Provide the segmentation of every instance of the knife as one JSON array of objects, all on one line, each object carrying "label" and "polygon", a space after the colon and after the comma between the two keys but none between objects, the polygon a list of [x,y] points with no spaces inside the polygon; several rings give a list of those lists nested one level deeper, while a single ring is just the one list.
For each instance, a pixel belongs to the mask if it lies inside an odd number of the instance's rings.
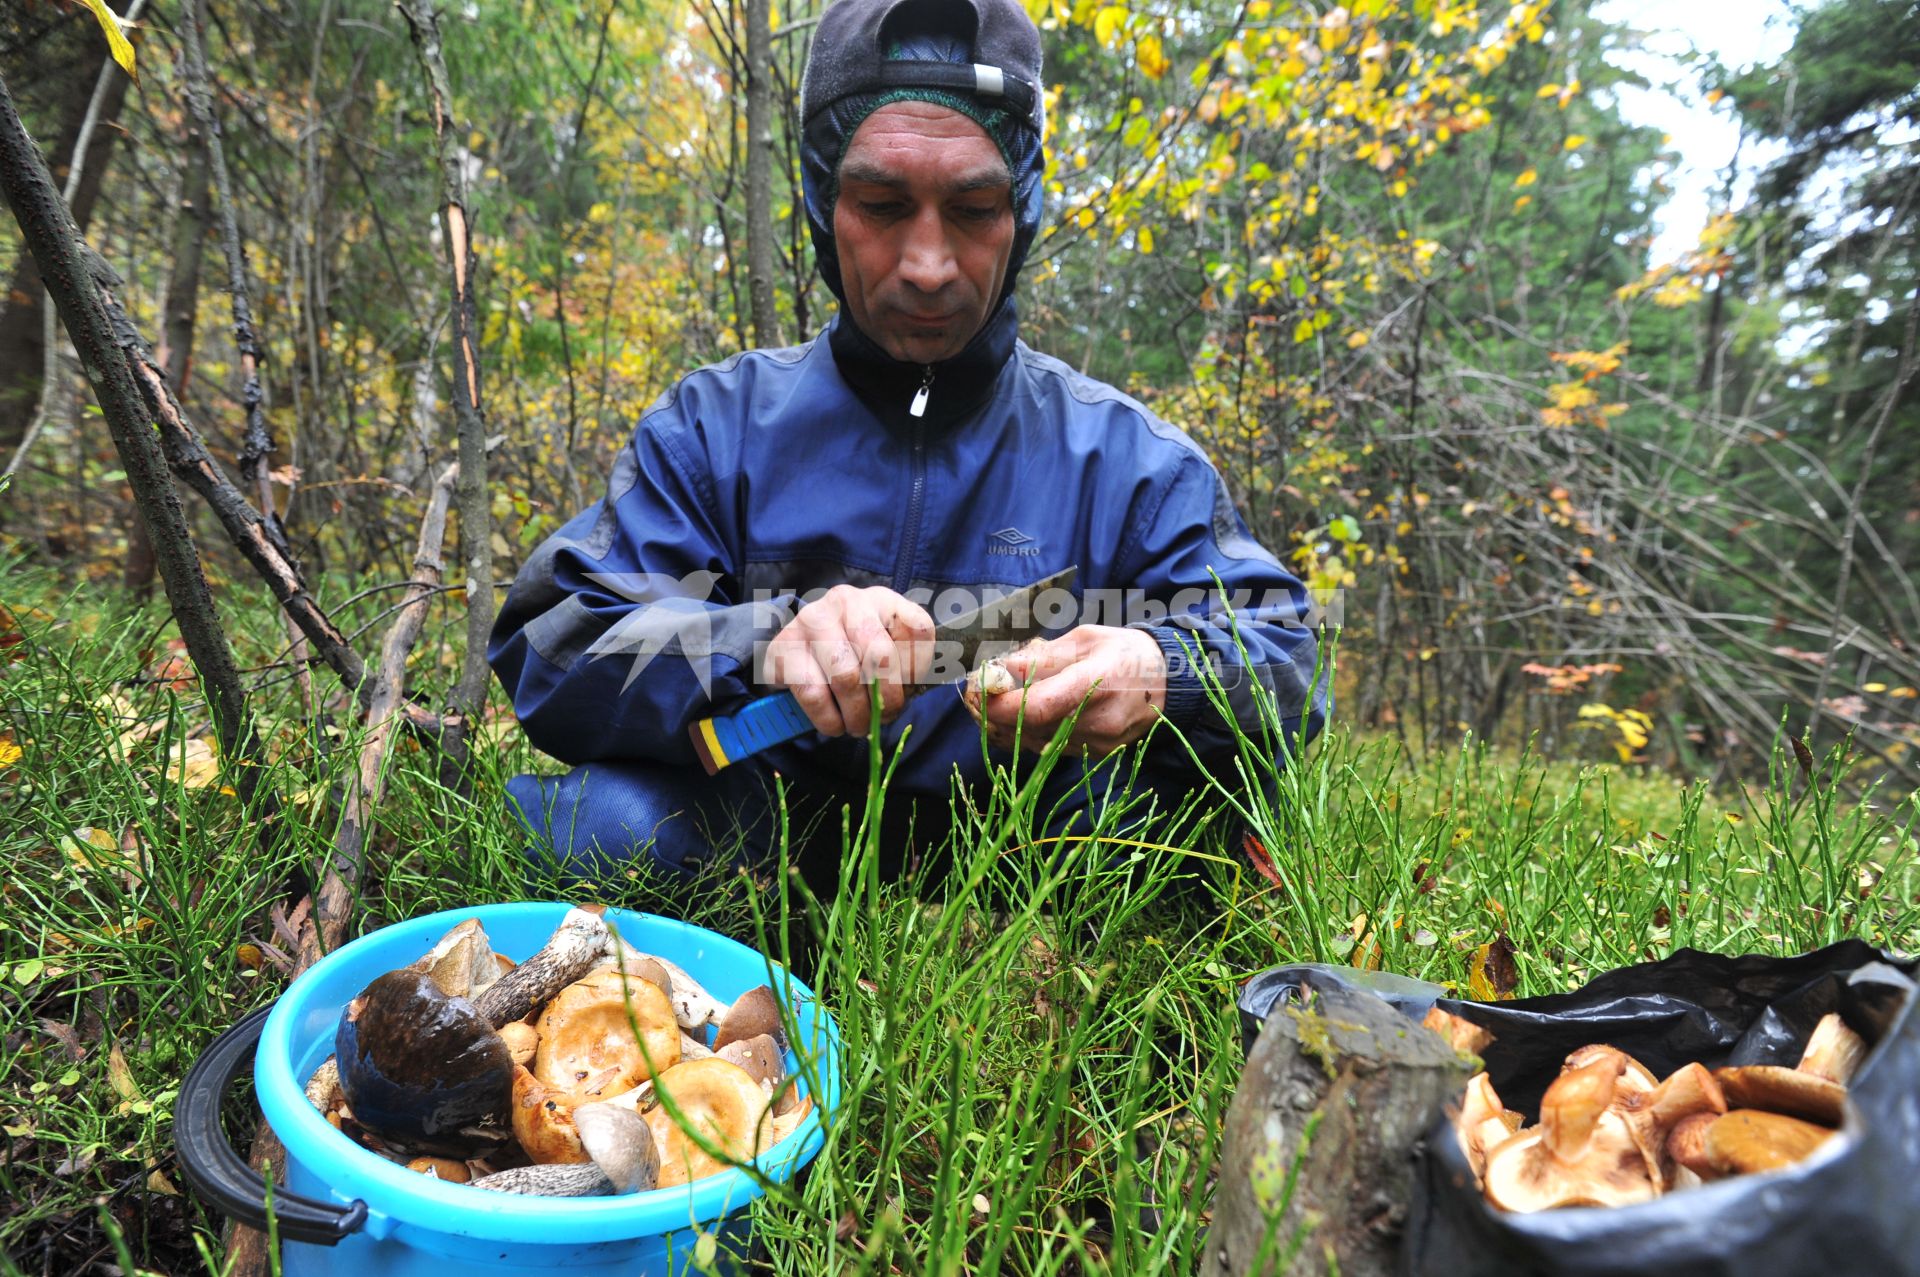
[{"label": "knife", "polygon": [[[981,650],[1001,646],[1009,650],[1039,633],[1042,627],[1034,617],[1034,603],[1045,590],[1069,587],[1078,573],[1076,564],[998,598],[935,628],[933,680],[905,687],[907,700],[935,687],[949,684],[973,669]],[[688,728],[694,747],[707,774],[713,775],[728,765],[815,729],[792,692],[784,690],[757,698],[734,713],[697,720]]]}]

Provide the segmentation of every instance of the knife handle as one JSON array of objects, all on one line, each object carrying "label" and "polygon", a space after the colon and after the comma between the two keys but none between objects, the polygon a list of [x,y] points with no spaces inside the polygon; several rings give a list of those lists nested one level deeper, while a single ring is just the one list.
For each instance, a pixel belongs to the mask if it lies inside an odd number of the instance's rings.
[{"label": "knife handle", "polygon": [[713,775],[723,768],[772,746],[794,739],[815,729],[791,691],[783,691],[755,699],[735,713],[698,720],[688,727],[694,747],[708,775]]}]

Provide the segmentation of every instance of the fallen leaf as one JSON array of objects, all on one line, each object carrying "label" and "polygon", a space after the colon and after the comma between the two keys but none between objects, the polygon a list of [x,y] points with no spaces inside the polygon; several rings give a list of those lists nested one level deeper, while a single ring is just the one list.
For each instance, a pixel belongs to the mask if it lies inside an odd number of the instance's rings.
[{"label": "fallen leaf", "polygon": [[75,1153],[71,1153],[54,1167],[52,1172],[57,1178],[72,1178],[84,1174],[92,1165],[97,1155],[97,1149],[92,1146],[88,1146]]},{"label": "fallen leaf", "polygon": [[1518,984],[1517,966],[1514,962],[1515,948],[1504,930],[1495,939],[1476,948],[1469,959],[1468,970],[1469,996],[1476,1001],[1495,1001],[1511,999]]},{"label": "fallen leaf", "polygon": [[57,1041],[67,1052],[73,1061],[81,1061],[87,1053],[87,1048],[82,1042],[77,1031],[71,1026],[61,1022],[45,1018],[39,1018],[38,1023],[43,1032]]},{"label": "fallen leaf", "polygon": [[120,1045],[116,1042],[110,1046],[107,1065],[109,1083],[114,1091],[121,1099],[130,1103],[142,1099],[140,1089],[132,1074]]},{"label": "fallen leaf", "polygon": [[219,780],[219,763],[213,742],[209,738],[195,737],[170,747],[163,773],[164,779],[177,780],[183,789],[196,790],[217,785]]},{"label": "fallen leaf", "polygon": [[179,1191],[162,1171],[156,1168],[147,1176],[146,1185],[149,1191],[166,1196],[180,1196]]},{"label": "fallen leaf", "polygon": [[10,734],[0,733],[0,770],[4,770],[14,765],[23,757],[24,752],[19,746],[15,744]]}]

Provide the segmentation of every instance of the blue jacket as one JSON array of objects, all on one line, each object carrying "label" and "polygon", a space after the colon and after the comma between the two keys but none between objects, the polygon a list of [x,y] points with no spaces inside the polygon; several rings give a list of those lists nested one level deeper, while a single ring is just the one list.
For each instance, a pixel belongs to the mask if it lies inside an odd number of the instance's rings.
[{"label": "blue jacket", "polygon": [[[1210,767],[1232,768],[1233,739],[1183,652],[1182,639],[1216,660],[1235,717],[1260,740],[1252,683],[1268,690],[1291,737],[1316,733],[1328,708],[1300,582],[1249,536],[1213,466],[1188,436],[1129,397],[1017,342],[1013,305],[1006,304],[961,357],[936,369],[922,417],[907,411],[925,371],[895,365],[842,318],[823,337],[795,348],[751,351],[685,376],[646,412],[614,467],[606,497],[554,533],[523,566],[499,617],[488,655],[532,743],[568,764],[637,757],[696,767],[687,725],[766,691],[752,684],[754,647],[780,630],[800,593],[843,583],[890,586],[942,617],[941,600],[1016,588],[1077,564],[1075,594],[1106,609],[1078,619],[1148,627],[1171,661],[1165,710]],[[956,768],[968,783],[985,776],[979,730],[952,687],[917,696],[882,736],[890,754],[910,726],[894,789],[945,796]],[[864,779],[870,749],[864,739],[808,737],[790,746],[781,766],[816,766],[839,778]],[[1148,766],[1190,778],[1191,761],[1170,732],[1152,738]],[[1237,621],[1238,644],[1212,580],[1217,574]]]}]

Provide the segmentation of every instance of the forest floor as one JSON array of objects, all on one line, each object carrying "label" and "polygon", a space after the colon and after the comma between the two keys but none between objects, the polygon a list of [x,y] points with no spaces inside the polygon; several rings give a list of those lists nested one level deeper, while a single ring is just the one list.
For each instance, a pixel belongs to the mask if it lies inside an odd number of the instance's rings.
[{"label": "forest floor", "polygon": [[[1797,953],[1852,935],[1886,947],[1920,949],[1920,869],[1909,808],[1842,798],[1843,762],[1800,767],[1783,748],[1771,785],[1712,794],[1663,776],[1464,748],[1414,764],[1395,742],[1334,730],[1280,778],[1277,803],[1236,807],[1221,794],[1200,795],[1186,818],[1041,848],[1030,789],[1008,780],[985,801],[957,809],[949,864],[884,882],[878,826],[853,811],[842,833],[841,891],[819,900],[783,872],[713,873],[692,890],[639,873],[581,888],[529,864],[501,801],[505,777],[542,764],[508,719],[487,729],[467,795],[443,787],[433,755],[410,746],[395,751],[358,905],[359,931],[436,909],[559,895],[676,914],[790,958],[840,1023],[846,1091],[811,1173],[753,1205],[757,1272],[1191,1272],[1203,1237],[1222,1118],[1242,1064],[1235,989],[1252,972],[1294,960],[1377,966],[1485,997],[1563,992],[1603,970],[1695,947],[1725,952]],[[220,1221],[192,1197],[175,1161],[169,1122],[183,1074],[217,1034],[282,991],[288,979],[269,905],[333,842],[336,789],[354,754],[356,730],[347,714],[308,716],[284,682],[258,698],[278,817],[241,808],[209,750],[186,673],[157,641],[158,613],[105,619],[13,603],[19,622],[0,668],[0,847],[8,868],[0,917],[0,1117],[7,1153],[0,1165],[0,1272],[207,1272]],[[1271,852],[1272,874],[1256,872],[1240,847],[1248,825]]]}]

